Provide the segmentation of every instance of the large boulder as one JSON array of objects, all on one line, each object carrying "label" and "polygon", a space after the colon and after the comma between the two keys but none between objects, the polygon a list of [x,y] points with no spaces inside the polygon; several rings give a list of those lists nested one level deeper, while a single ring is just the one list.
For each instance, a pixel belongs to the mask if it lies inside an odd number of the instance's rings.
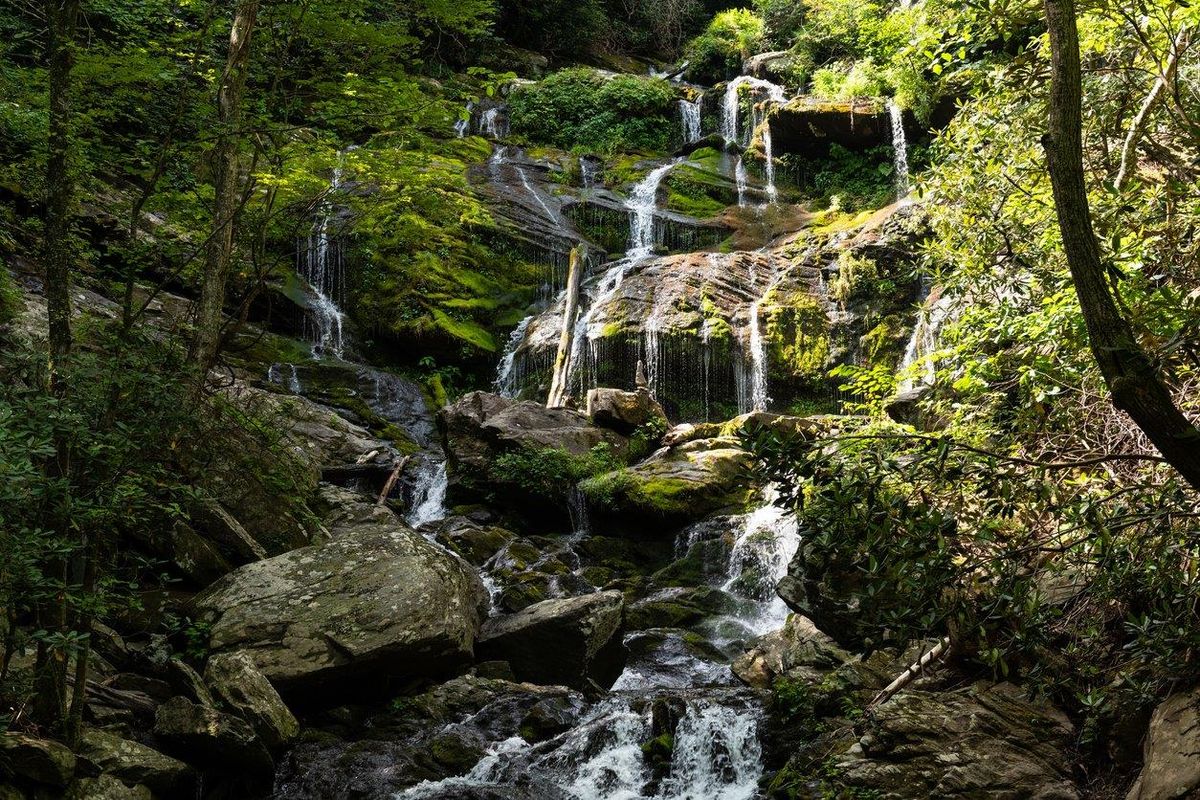
[{"label": "large boulder", "polygon": [[77,748],[80,761],[90,766],[94,772],[106,774],[132,784],[142,784],[161,797],[181,797],[195,795],[198,776],[194,769],[185,763],[144,745],[101,729],[88,729],[84,733]]},{"label": "large boulder", "polygon": [[807,618],[794,613],[781,630],[764,635],[754,642],[748,650],[732,664],[732,672],[747,685],[757,688],[768,688],[775,678],[798,669],[817,675],[837,668],[851,659],[851,655],[837,646],[831,638],[822,632]]},{"label": "large boulder", "polygon": [[607,591],[579,597],[549,600],[534,604],[517,613],[489,620],[482,631],[477,649],[480,661],[507,661],[518,679],[544,685],[561,685],[584,689],[598,683],[602,688],[609,688],[621,674],[625,658],[622,639],[624,602],[621,592]]},{"label": "large boulder", "polygon": [[0,776],[24,780],[33,783],[62,788],[70,782],[76,768],[76,758],[70,749],[59,743],[18,733],[0,734]]},{"label": "large boulder", "polygon": [[274,771],[274,763],[264,744],[257,737],[252,727],[242,719],[210,707],[194,704],[183,697],[175,697],[160,706],[156,712],[154,735],[171,752],[207,770],[244,777],[249,785],[268,784]]},{"label": "large boulder", "polygon": [[211,623],[210,650],[216,654],[244,650],[260,671],[285,695],[321,688],[331,695],[369,687],[386,692],[389,682],[442,673],[470,663],[475,638],[487,608],[487,594],[476,572],[462,560],[443,551],[416,534],[386,508],[347,498],[327,520],[333,537],[327,544],[304,548],[240,568],[199,595],[193,603],[199,615]]},{"label": "large boulder", "polygon": [[244,652],[219,653],[210,658],[205,671],[205,679],[218,701],[247,721],[270,750],[277,751],[292,743],[299,734],[299,723],[271,684],[256,667],[252,659]]},{"label": "large boulder", "polygon": [[1069,752],[1074,739],[1073,726],[1062,712],[1043,702],[1033,702],[1012,684],[981,684],[954,692],[907,691],[878,707],[867,724],[867,731],[849,751],[835,758],[829,771],[850,791],[870,792],[883,800],[920,797],[957,798],[991,798],[995,800],[1077,800],[1081,795],[1072,781]]},{"label": "large boulder", "polygon": [[664,448],[636,466],[599,476],[581,485],[591,507],[598,515],[619,518],[629,528],[642,528],[673,532],[663,526],[664,520],[679,523],[697,520],[723,509],[741,509],[751,497],[752,489],[751,466],[754,458],[734,438],[692,440],[673,448]]},{"label": "large boulder", "polygon": [[1171,800],[1200,797],[1200,687],[1173,694],[1155,709],[1144,745],[1144,766],[1135,784],[1128,794],[1126,800]]},{"label": "large boulder", "polygon": [[595,424],[601,427],[611,429],[625,435],[631,435],[644,426],[658,426],[664,431],[668,420],[661,406],[649,391],[644,389],[634,392],[628,392],[617,389],[605,388],[591,389],[587,396],[587,413]]},{"label": "large boulder", "polygon": [[65,800],[153,800],[154,795],[148,787],[141,785],[127,785],[124,781],[109,775],[101,775],[94,778],[82,778],[73,782],[62,797]]}]

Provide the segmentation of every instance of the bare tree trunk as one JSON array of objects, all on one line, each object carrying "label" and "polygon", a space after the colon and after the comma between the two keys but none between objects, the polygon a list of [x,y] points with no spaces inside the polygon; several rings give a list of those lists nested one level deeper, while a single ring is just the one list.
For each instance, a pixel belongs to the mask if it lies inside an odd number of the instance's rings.
[{"label": "bare tree trunk", "polygon": [[1114,406],[1128,414],[1170,464],[1175,467],[1189,484],[1200,490],[1200,432],[1177,407],[1148,354],[1140,347],[1129,321],[1122,316],[1106,278],[1107,272],[1092,223],[1083,170],[1081,72],[1077,26],[1073,0],[1044,0],[1052,53],[1052,76],[1048,131],[1043,140],[1066,256],[1090,339],[1091,349],[1110,392]]},{"label": "bare tree trunk", "polygon": [[242,105],[252,37],[260,0],[240,0],[234,14],[230,37],[230,46],[217,97],[218,134],[212,155],[215,195],[211,236],[206,246],[200,298],[196,312],[196,324],[188,361],[202,383],[208,371],[215,363],[220,343],[222,316],[234,239],[235,218],[240,208],[239,195],[240,166],[239,151]]},{"label": "bare tree trunk", "polygon": [[1131,124],[1124,141],[1119,169],[1114,182],[1115,188],[1119,191],[1135,167],[1137,146],[1150,113],[1168,87],[1174,80],[1182,53],[1187,49],[1191,33],[1190,27],[1185,25],[1179,32],[1173,43],[1172,48],[1162,72],[1156,80]]},{"label": "bare tree trunk", "polygon": [[571,253],[567,286],[565,294],[565,305],[562,329],[553,372],[551,386],[547,400],[547,408],[562,407],[566,402],[567,382],[569,375],[576,316],[578,311],[579,292],[583,269],[584,253],[582,247],[575,247]]}]

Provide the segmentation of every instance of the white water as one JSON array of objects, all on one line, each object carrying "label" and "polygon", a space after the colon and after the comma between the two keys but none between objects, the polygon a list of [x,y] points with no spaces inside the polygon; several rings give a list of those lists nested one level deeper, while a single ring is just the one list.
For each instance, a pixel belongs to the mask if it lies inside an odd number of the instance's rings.
[{"label": "white water", "polygon": [[787,573],[788,565],[798,549],[800,540],[798,526],[794,514],[777,506],[778,489],[769,485],[763,492],[761,504],[754,510],[742,518],[742,524],[731,553],[727,579],[722,589],[759,601],[754,614],[739,620],[755,634],[763,634],[780,628],[786,621],[789,612],[787,606],[776,594],[775,588]]},{"label": "white water", "polygon": [[311,288],[314,295],[309,307],[313,329],[310,336],[314,358],[329,356],[340,360],[344,353],[344,315],[336,301],[344,289],[344,264],[342,248],[331,232],[336,220],[337,210],[331,199],[342,187],[343,173],[340,164],[333,173],[329,190],[321,205],[321,209],[309,236],[300,242],[297,262],[298,272]]},{"label": "white water", "polygon": [[750,395],[750,411],[765,410],[770,402],[768,394],[766,369],[767,365],[766,344],[761,332],[760,319],[760,302],[757,301],[751,305],[749,312],[749,352],[751,364]]},{"label": "white water", "polygon": [[657,209],[657,195],[661,182],[679,161],[676,160],[656,168],[633,187],[625,206],[630,210],[630,244],[626,256],[635,259],[642,259],[652,255],[655,244],[655,213]]},{"label": "white water", "polygon": [[729,83],[726,87],[723,99],[721,119],[721,133],[727,142],[735,144],[744,144],[753,130],[752,126],[743,137],[739,124],[741,102],[740,91],[743,86],[749,86],[752,91],[755,112],[754,127],[761,123],[760,112],[757,105],[761,102],[783,104],[787,102],[787,95],[783,87],[751,76],[740,76]]},{"label": "white water", "polygon": [[679,102],[683,139],[686,144],[694,143],[702,139],[702,115],[703,95],[693,101],[681,100]]},{"label": "white water", "polygon": [[889,100],[888,109],[891,121],[892,140],[894,155],[894,169],[897,201],[902,201],[908,196],[911,190],[907,150],[907,143],[902,110],[893,100]]},{"label": "white water", "polygon": [[579,159],[582,183],[584,189],[589,190],[596,188],[600,174],[602,164],[595,159],[584,156]]},{"label": "white water", "polygon": [[502,138],[507,135],[506,117],[504,117],[505,110],[498,106],[493,106],[482,113],[480,121],[482,133],[489,138],[496,139]]},{"label": "white water", "polygon": [[475,106],[474,102],[468,102],[465,109],[465,118],[458,119],[454,124],[455,133],[458,138],[463,138],[470,134],[472,117]]},{"label": "white water", "polygon": [[498,368],[494,386],[497,393],[506,398],[514,398],[519,388],[514,371],[516,351],[524,339],[527,329],[535,317],[530,314],[520,321],[509,337]]},{"label": "white water", "polygon": [[920,288],[920,306],[916,323],[898,370],[900,377],[897,387],[897,394],[913,390],[919,385],[932,386],[936,380],[936,365],[933,356],[937,349],[941,329],[952,309],[952,302],[945,294],[930,304],[929,300],[931,288],[927,278],[922,277]]},{"label": "white water", "polygon": [[735,178],[738,196],[738,203],[739,207],[747,207],[748,175],[743,158],[739,155],[735,168]]},{"label": "white water", "polygon": [[426,523],[443,519],[449,514],[444,504],[449,481],[447,465],[444,460],[424,460],[418,472],[418,477],[410,512],[405,520],[414,528]]},{"label": "white water", "polygon": [[[302,393],[302,387],[295,364],[279,364],[277,363],[270,366],[267,373],[267,381],[275,385],[286,385],[290,393],[298,395]],[[286,380],[283,372],[286,367]]]},{"label": "white water", "polygon": [[776,173],[771,130],[769,123],[762,126],[762,141],[764,150],[765,168],[767,183],[766,189],[769,203],[778,203],[778,192],[776,184]]}]

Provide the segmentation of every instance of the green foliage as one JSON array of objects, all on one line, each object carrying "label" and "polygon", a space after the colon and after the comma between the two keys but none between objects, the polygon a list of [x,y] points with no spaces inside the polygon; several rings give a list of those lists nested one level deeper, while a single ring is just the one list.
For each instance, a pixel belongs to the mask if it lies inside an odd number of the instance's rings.
[{"label": "green foliage", "polygon": [[620,468],[623,463],[608,444],[598,444],[585,455],[578,456],[557,448],[539,449],[524,447],[499,455],[492,462],[489,469],[493,481],[503,485],[512,485],[533,496],[563,503],[572,489],[580,482]]},{"label": "green foliage", "polygon": [[742,8],[723,11],[715,16],[704,32],[689,42],[685,50],[685,57],[689,62],[689,75],[695,80],[711,83],[715,83],[732,78],[740,73],[743,61],[758,51],[764,35],[763,19],[750,10]]},{"label": "green foliage", "polygon": [[512,93],[509,104],[512,133],[534,142],[554,145],[566,149],[578,148],[609,153],[623,151],[667,151],[676,133],[675,90],[665,80],[635,75],[606,76],[598,71],[582,68],[560,70],[535,85],[519,88]]},{"label": "green foliage", "polygon": [[[836,202],[838,208],[846,211],[879,208],[895,200],[894,167],[891,147],[887,145],[856,153],[836,143],[831,145],[828,157],[818,160],[808,161],[793,157],[789,161],[801,174],[800,186],[815,197],[830,203]],[[914,153],[914,160],[920,156]]]}]

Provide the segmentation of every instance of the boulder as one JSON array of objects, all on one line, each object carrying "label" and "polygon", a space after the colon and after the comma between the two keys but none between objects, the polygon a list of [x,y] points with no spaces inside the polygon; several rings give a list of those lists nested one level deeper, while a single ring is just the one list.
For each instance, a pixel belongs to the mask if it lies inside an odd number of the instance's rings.
[{"label": "boulder", "polygon": [[[153,800],[153,794],[148,787],[140,785],[130,786],[118,778],[108,775],[101,775],[94,778],[82,778],[72,783],[63,796],[63,800]],[[166,795],[170,797],[176,795]]]},{"label": "boulder", "polygon": [[493,618],[484,626],[477,648],[480,660],[507,660],[518,679],[538,684],[587,688],[593,683],[609,688],[619,676],[624,664],[625,654],[621,641],[624,605],[623,595],[615,590],[577,597],[542,601],[514,614]]},{"label": "boulder", "polygon": [[733,663],[732,670],[737,677],[748,685],[757,688],[768,688],[774,679],[799,667],[817,671],[827,671],[835,669],[851,659],[851,655],[837,646],[831,638],[816,628],[812,622],[801,615],[792,614],[782,629],[767,634],[756,640],[746,652]]},{"label": "boulder", "polygon": [[870,792],[883,800],[920,797],[957,798],[991,798],[995,800],[1077,800],[1081,795],[1071,779],[1070,749],[1074,740],[1073,726],[1062,712],[1044,702],[1033,702],[1012,684],[980,684],[962,690],[938,693],[908,690],[879,707],[866,724],[866,731],[850,750],[835,758],[830,770],[848,791]]},{"label": "boulder", "polygon": [[0,775],[21,779],[34,783],[61,788],[69,784],[76,769],[76,758],[69,748],[56,742],[12,732],[0,735]]},{"label": "boulder", "polygon": [[160,742],[170,751],[207,770],[244,776],[253,784],[268,782],[274,771],[274,762],[264,745],[247,722],[213,708],[197,705],[182,697],[176,697],[159,707],[155,717],[154,733]]},{"label": "boulder", "polygon": [[161,797],[182,797],[194,795],[197,787],[197,775],[194,769],[183,762],[144,745],[101,729],[88,729],[84,733],[77,749],[79,761],[91,767],[93,771],[114,777],[131,784],[142,784]]},{"label": "boulder", "polygon": [[1173,694],[1154,710],[1144,745],[1144,765],[1136,782],[1128,794],[1125,800],[1174,800],[1178,798],[1200,797],[1200,687]]},{"label": "boulder", "polygon": [[646,389],[630,392],[608,388],[597,388],[589,391],[587,398],[587,413],[595,425],[613,430],[628,436],[644,426],[651,425],[665,429],[667,422],[666,416],[661,406]]},{"label": "boulder", "polygon": [[589,501],[589,505],[598,515],[618,517],[632,528],[645,528],[673,534],[669,527],[662,524],[664,520],[682,523],[696,520],[723,509],[739,509],[747,503],[752,493],[751,467],[754,458],[732,438],[692,440],[674,448],[662,449],[636,466],[599,476],[584,482],[581,487]]},{"label": "boulder", "polygon": [[743,74],[769,79],[782,83],[786,83],[794,79],[794,71],[800,66],[798,57],[789,51],[772,51],[753,55],[744,62],[743,69]]},{"label": "boulder", "polygon": [[259,672],[250,656],[241,652],[218,654],[209,659],[205,672],[205,679],[218,701],[248,722],[269,750],[276,751],[292,743],[299,734],[298,722],[269,681]]},{"label": "boulder", "polygon": [[371,688],[383,693],[390,682],[443,673],[470,664],[475,637],[486,612],[488,596],[476,572],[460,559],[437,548],[402,523],[390,510],[346,496],[327,521],[333,538],[326,544],[304,548],[239,568],[198,596],[193,603],[198,615],[211,623],[210,651],[216,654],[243,650],[284,696],[323,687],[328,695]]}]

